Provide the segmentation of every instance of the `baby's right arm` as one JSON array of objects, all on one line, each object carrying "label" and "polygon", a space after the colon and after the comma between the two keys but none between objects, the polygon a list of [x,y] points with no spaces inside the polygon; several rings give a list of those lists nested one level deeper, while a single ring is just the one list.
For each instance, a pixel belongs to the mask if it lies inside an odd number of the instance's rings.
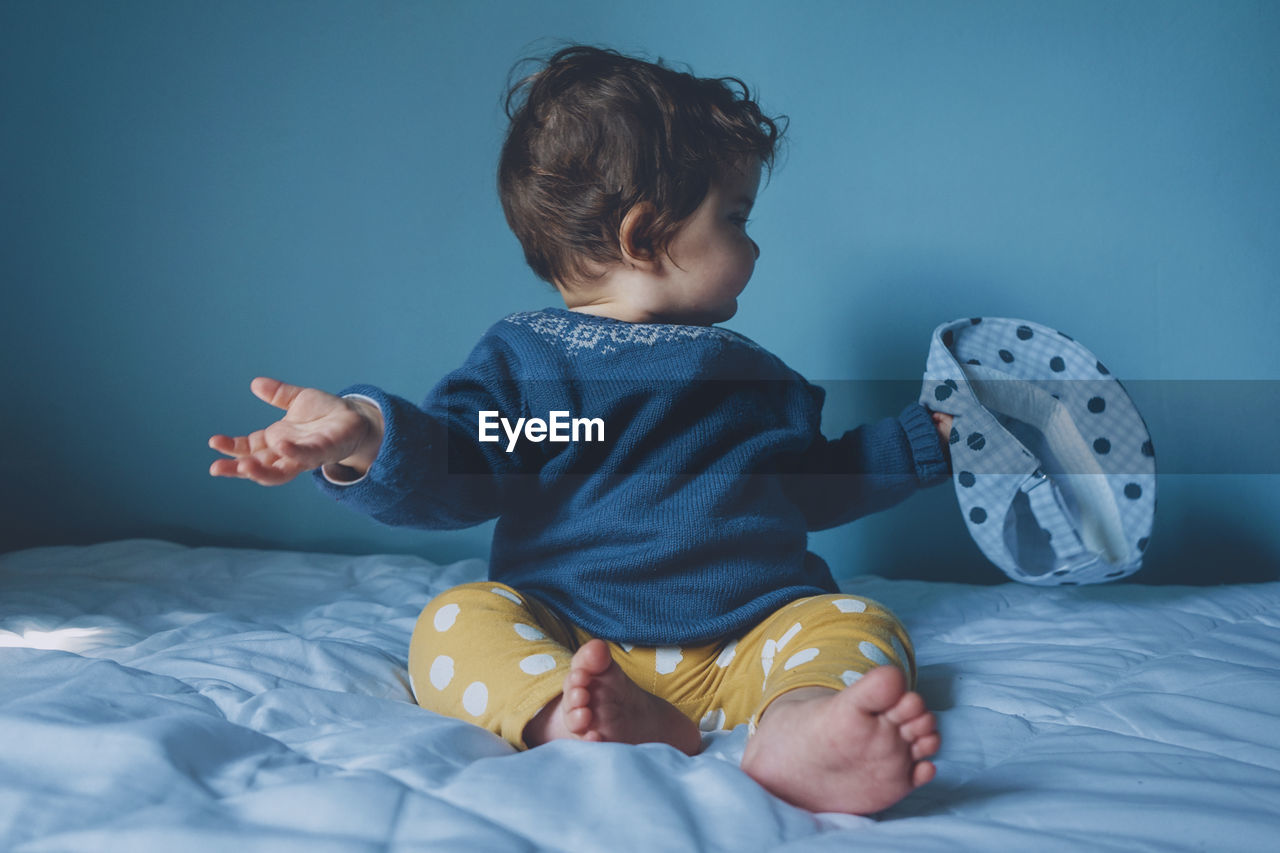
[{"label": "baby's right arm", "polygon": [[339,397],[316,389],[299,387],[261,376],[251,383],[251,391],[262,400],[285,411],[283,418],[263,429],[238,437],[215,435],[209,441],[209,447],[231,458],[217,460],[210,467],[210,475],[248,479],[263,485],[279,485],[290,481],[303,472],[326,466],[334,480],[357,479],[367,471],[377,456],[383,439],[384,423],[379,407],[365,399]]}]

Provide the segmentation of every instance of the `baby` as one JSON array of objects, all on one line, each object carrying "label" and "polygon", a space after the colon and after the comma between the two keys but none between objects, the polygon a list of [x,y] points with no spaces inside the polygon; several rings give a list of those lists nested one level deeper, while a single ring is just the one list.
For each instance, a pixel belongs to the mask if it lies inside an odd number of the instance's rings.
[{"label": "baby", "polygon": [[500,161],[499,188],[506,216],[535,272],[556,287],[566,307],[514,314],[490,327],[461,368],[446,376],[420,407],[371,386],[354,386],[338,396],[265,378],[254,379],[252,391],[286,413],[278,422],[244,437],[213,436],[213,474],[279,485],[310,469],[323,491],[387,524],[454,529],[497,517],[487,582],[462,585],[435,597],[421,615],[411,641],[408,671],[420,706],[481,725],[522,749],[557,739],[668,744],[692,756],[701,749],[701,732],[750,725],[741,768],[776,796],[811,810],[867,814],[882,810],[933,778],[940,735],[914,684],[915,666],[910,638],[892,613],[873,601],[840,593],[825,562],[806,550],[807,535],[897,503],[918,489],[947,479],[949,419],[912,403],[902,414],[828,440],[819,430],[823,393],[753,341],[715,325],[732,317],[761,251],[745,230],[764,168],[771,167],[781,133],[735,78],[705,79],[606,50],[577,46],[561,50],[507,94],[510,124]]}]

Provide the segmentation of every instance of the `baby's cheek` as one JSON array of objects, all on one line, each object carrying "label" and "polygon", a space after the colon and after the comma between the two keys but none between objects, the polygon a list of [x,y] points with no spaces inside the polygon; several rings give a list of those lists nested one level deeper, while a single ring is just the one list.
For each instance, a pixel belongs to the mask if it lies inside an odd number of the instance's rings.
[{"label": "baby's cheek", "polygon": [[737,273],[736,277],[740,282],[743,287],[753,274],[756,261],[756,254],[752,244],[748,243],[748,251],[740,254],[736,263],[737,269]]}]

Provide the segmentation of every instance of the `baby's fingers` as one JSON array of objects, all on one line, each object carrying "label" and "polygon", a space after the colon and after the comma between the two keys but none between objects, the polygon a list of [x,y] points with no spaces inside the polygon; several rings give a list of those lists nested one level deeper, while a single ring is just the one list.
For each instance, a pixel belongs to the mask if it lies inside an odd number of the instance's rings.
[{"label": "baby's fingers", "polygon": [[233,459],[218,459],[211,464],[209,470],[209,475],[217,477],[239,477],[238,471],[237,460]]},{"label": "baby's fingers", "polygon": [[211,437],[208,443],[210,448],[229,456],[242,457],[268,450],[267,430],[258,430],[246,436],[239,436],[233,437],[219,434]]},{"label": "baby's fingers", "polygon": [[304,469],[288,460],[277,458],[269,462],[261,459],[257,456],[251,455],[232,459],[216,460],[210,467],[210,475],[247,479],[259,484],[267,486],[281,485],[292,480]]},{"label": "baby's fingers", "polygon": [[300,473],[306,469],[286,459],[277,459],[271,464],[265,464],[255,456],[249,456],[237,461],[240,469],[247,478],[260,485],[269,486],[281,485],[291,481]]},{"label": "baby's fingers", "polygon": [[300,468],[307,470],[337,461],[334,450],[329,442],[298,441],[282,437],[277,437],[272,442],[272,447],[283,459]]},{"label": "baby's fingers", "polygon": [[304,389],[299,386],[289,384],[267,377],[257,377],[251,383],[251,390],[258,398],[269,404],[278,408],[287,410],[294,400]]},{"label": "baby's fingers", "polygon": [[228,456],[242,456],[252,452],[249,448],[249,440],[248,436],[234,437],[219,434],[213,436],[209,439],[208,446],[214,450]]}]

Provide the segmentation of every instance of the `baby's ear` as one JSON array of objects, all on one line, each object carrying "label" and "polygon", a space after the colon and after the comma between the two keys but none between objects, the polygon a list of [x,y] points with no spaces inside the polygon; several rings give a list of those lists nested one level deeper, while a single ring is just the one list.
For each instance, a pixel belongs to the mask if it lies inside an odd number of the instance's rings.
[{"label": "baby's ear", "polygon": [[624,217],[619,230],[619,242],[624,262],[640,265],[650,265],[655,259],[656,255],[652,233],[657,215],[656,207],[651,202],[643,201],[633,206]]}]

